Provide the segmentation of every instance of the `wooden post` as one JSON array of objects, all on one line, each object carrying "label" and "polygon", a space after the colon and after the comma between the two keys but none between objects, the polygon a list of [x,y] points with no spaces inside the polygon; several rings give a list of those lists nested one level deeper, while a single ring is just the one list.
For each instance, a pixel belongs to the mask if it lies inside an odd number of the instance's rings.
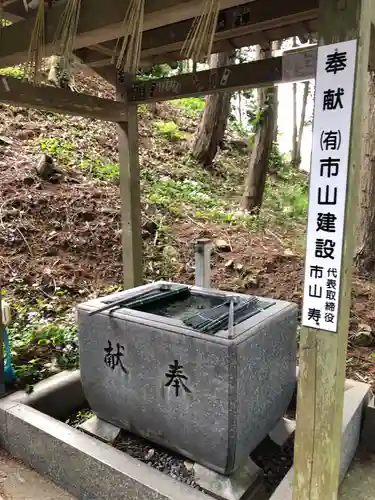
[{"label": "wooden post", "polygon": [[117,100],[125,100],[125,105],[128,111],[128,121],[118,123],[119,150],[120,170],[120,184],[122,227],[122,244],[124,289],[128,289],[142,284],[142,270],[143,266],[142,255],[141,216],[140,187],[139,159],[138,144],[138,130],[137,105],[127,105],[126,99],[118,87],[117,94]]},{"label": "wooden post", "polygon": [[[302,327],[300,346],[300,372],[298,388],[297,420],[294,465],[294,479],[293,500],[336,500],[338,495],[345,374],[350,305],[352,268],[355,243],[355,224],[359,179],[359,168],[361,160],[362,126],[365,115],[368,110],[366,85],[370,51],[370,43],[374,17],[374,0],[320,0],[319,17],[319,46],[357,39],[358,42],[354,84],[354,102],[352,110],[347,183],[343,239],[344,243],[339,269],[341,278],[338,290],[337,330],[329,331],[308,327]],[[338,192],[338,197],[345,197],[345,188]],[[311,168],[321,168],[313,163]]]}]

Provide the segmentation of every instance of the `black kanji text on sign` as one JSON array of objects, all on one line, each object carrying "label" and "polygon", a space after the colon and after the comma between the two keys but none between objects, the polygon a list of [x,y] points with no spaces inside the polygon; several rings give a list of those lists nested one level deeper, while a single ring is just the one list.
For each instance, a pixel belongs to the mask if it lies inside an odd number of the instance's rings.
[{"label": "black kanji text on sign", "polygon": [[104,348],[105,354],[104,358],[104,362],[108,367],[114,371],[116,367],[120,367],[123,372],[127,374],[129,372],[123,364],[122,359],[124,355],[125,348],[118,343],[116,343],[116,351],[112,346],[111,340],[108,340],[108,347]]},{"label": "black kanji text on sign", "polygon": [[327,259],[325,258],[334,259],[334,252],[336,244],[334,241],[326,239],[317,239],[315,245],[315,257],[320,258]]},{"label": "black kanji text on sign", "polygon": [[323,192],[321,187],[318,188],[318,204],[321,205],[336,205],[337,203],[337,187],[333,187],[333,188],[327,185],[325,188],[325,197],[323,197]]},{"label": "black kanji text on sign", "polygon": [[347,52],[340,52],[336,49],[332,54],[328,54],[326,58],[326,62],[325,69],[327,73],[332,73],[336,74],[340,71],[346,70],[345,69],[347,65]]},{"label": "black kanji text on sign", "polygon": [[169,371],[165,375],[168,380],[164,387],[168,387],[172,386],[174,388],[176,397],[178,397],[180,393],[180,387],[187,393],[191,393],[191,390],[187,387],[186,382],[188,378],[183,371],[183,366],[179,364],[179,362],[175,359],[174,363],[169,365]]},{"label": "black kanji text on sign", "polygon": [[341,132],[340,130],[336,131],[331,131],[326,132],[326,131],[321,132],[320,142],[321,150],[324,151],[332,150],[336,151],[340,149],[341,145]]},{"label": "black kanji text on sign", "polygon": [[345,93],[343,88],[337,88],[337,90],[336,91],[331,89],[329,89],[324,92],[323,99],[323,111],[330,110],[335,110],[338,108],[343,109],[342,99],[340,98],[345,95],[343,94]]}]

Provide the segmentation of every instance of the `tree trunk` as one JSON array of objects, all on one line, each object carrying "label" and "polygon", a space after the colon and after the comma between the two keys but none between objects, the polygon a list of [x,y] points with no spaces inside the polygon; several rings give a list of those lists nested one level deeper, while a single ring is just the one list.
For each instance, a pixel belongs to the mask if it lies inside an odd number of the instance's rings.
[{"label": "tree trunk", "polygon": [[306,115],[307,101],[309,93],[309,88],[310,84],[308,81],[304,83],[304,87],[302,103],[301,114],[298,132],[295,163],[296,167],[300,167],[302,159],[301,155],[302,141],[303,137],[303,133],[305,125]]},{"label": "tree trunk", "polygon": [[369,112],[366,118],[366,133],[363,140],[363,149],[361,167],[359,210],[359,218],[357,234],[357,247],[355,261],[358,271],[374,275],[375,267],[375,143],[374,139],[375,135],[375,72],[370,72],[369,77],[368,89],[369,95]]},{"label": "tree trunk", "polygon": [[242,100],[241,91],[239,91],[238,94],[238,105],[239,117],[239,121],[242,128],[243,123],[242,118]]},{"label": "tree trunk", "polygon": [[[242,202],[242,209],[254,213],[258,213],[262,205],[270,155],[272,149],[274,133],[275,109],[275,104],[274,100],[275,96],[274,87],[270,87],[261,91],[260,98],[263,110],[261,122],[259,124],[255,134],[254,143],[250,157],[248,170]],[[271,47],[269,45],[261,51],[261,58],[269,57],[271,53]]]},{"label": "tree trunk", "polygon": [[[274,126],[273,139],[273,143],[277,143],[278,137],[278,102],[279,104],[278,95],[278,87],[274,85]],[[273,51],[275,57],[277,52],[281,49],[281,41],[275,41],[273,44]]]},{"label": "tree trunk", "polygon": [[[220,94],[211,95],[206,98],[206,103],[204,113],[198,131],[194,138],[192,146],[192,156],[205,166],[210,166],[214,159],[219,146],[222,144],[230,112],[231,93],[218,93]],[[230,54],[223,53],[211,55],[210,64],[210,68],[215,68],[225,66],[231,64],[231,59],[234,55],[234,51]]]},{"label": "tree trunk", "polygon": [[[291,162],[294,167],[297,167],[297,150],[298,146],[297,141],[298,141],[297,122],[297,83],[293,83],[293,90],[292,107],[293,125],[292,148],[292,160]],[[293,39],[293,47],[297,47],[297,39],[295,36]]]}]

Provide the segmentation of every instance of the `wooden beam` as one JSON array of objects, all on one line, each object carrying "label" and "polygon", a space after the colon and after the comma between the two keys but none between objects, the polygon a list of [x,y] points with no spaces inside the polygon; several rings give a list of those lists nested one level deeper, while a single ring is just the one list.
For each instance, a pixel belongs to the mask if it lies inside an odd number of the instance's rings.
[{"label": "wooden beam", "polygon": [[[181,75],[174,77],[151,80],[134,83],[128,91],[128,101],[136,104],[153,102],[223,92],[232,92],[240,89],[257,88],[287,81],[312,79],[315,75],[316,55],[316,48],[304,50],[302,56],[298,53],[289,54],[285,56],[266,59],[243,64],[233,65],[225,67]],[[286,59],[287,63],[287,71],[283,71],[283,63]],[[293,64],[295,59],[298,59],[302,67],[297,64]]]},{"label": "wooden beam", "polygon": [[[125,95],[124,104],[128,111],[128,122],[119,122],[118,127],[119,146],[120,174],[121,209],[122,221],[122,240],[123,270],[124,288],[129,289],[142,284],[143,269],[142,248],[141,221],[140,180],[138,142],[138,129],[137,106],[133,105],[127,107]],[[123,99],[124,97],[119,87],[117,90],[117,99]]]},{"label": "wooden beam", "polygon": [[[342,259],[338,266],[340,282],[336,297],[338,308],[336,312],[338,321],[336,331],[329,331],[306,327],[301,329],[300,352],[300,373],[298,387],[297,421],[294,462],[294,500],[337,500],[341,451],[343,407],[347,344],[348,337],[352,272],[355,243],[355,221],[356,217],[362,142],[364,134],[363,125],[368,108],[367,93],[367,77],[370,49],[370,33],[373,28],[375,6],[373,0],[320,0],[319,33],[319,45],[323,46],[349,40],[357,40],[357,56],[355,68],[354,91],[354,104],[350,103],[349,109],[352,113],[350,138],[346,137],[347,131],[344,124],[336,116],[335,129],[345,134],[341,148],[345,149],[349,145],[349,162],[339,168],[345,168],[348,164],[348,177],[337,193],[337,199],[345,200],[344,239]],[[317,80],[316,98],[321,107],[323,88],[319,89]],[[317,190],[316,181],[310,183],[310,194]],[[327,90],[335,88],[335,81],[333,77]],[[327,126],[330,132],[334,118],[330,117]],[[319,135],[325,131],[319,123]],[[353,79],[340,86],[351,85]],[[305,293],[304,301],[308,300],[309,293]],[[309,254],[310,241],[308,236],[307,245]],[[321,150],[322,145],[316,145],[317,151]],[[320,139],[316,136],[314,140],[318,143]],[[336,155],[347,154],[336,151]],[[304,316],[307,309],[304,302]],[[312,166],[317,172],[317,164]]]},{"label": "wooden beam", "polygon": [[[85,0],[82,4],[77,34],[75,41],[75,49],[89,46],[120,37],[123,32],[122,23],[130,0],[106,0],[99,9],[97,0]],[[195,17],[199,12],[201,0],[180,0],[177,4],[176,0],[147,0],[145,6],[144,31],[171,24]],[[21,63],[27,60],[28,50],[34,25],[35,16],[2,29],[0,48],[0,67]],[[64,9],[64,4],[53,7],[49,10],[47,15],[45,44],[45,56],[52,55],[54,50],[53,43],[55,33]],[[221,8],[227,8],[239,4],[247,3],[243,0],[221,0]]]},{"label": "wooden beam", "polygon": [[[36,10],[32,8],[25,9],[24,1],[14,0],[6,2],[3,5],[3,17],[7,20],[13,22],[18,22],[24,19],[30,18],[35,15]],[[58,4],[66,3],[66,0],[53,0],[53,8]]]},{"label": "wooden beam", "polygon": [[[248,34],[235,37],[236,31],[227,32],[228,37],[230,33],[234,38],[221,38],[214,41],[213,46],[212,53],[216,53],[229,51],[234,47],[238,48],[261,44],[265,41],[271,42],[296,36],[316,33],[316,20],[311,20],[304,24],[300,23],[287,25],[282,27],[259,31],[253,30]],[[141,64],[146,65],[148,60],[155,64],[175,62],[183,59],[184,57],[181,53],[180,49],[183,42],[169,46],[157,47],[151,51],[144,50],[141,55]],[[113,55],[115,51],[115,45],[112,41],[100,45],[107,53]],[[103,59],[99,62],[101,66],[109,64],[109,61]],[[178,51],[172,49],[179,47]]]},{"label": "wooden beam", "polygon": [[[308,26],[315,23],[317,15],[318,0],[306,0],[302,3],[295,0],[287,2],[280,2],[276,0],[253,0],[255,1],[220,11],[213,52],[219,52],[216,47],[221,41],[229,39],[246,39],[244,43],[248,45],[258,44],[266,39],[272,41],[277,39],[269,36],[269,32],[276,33],[277,29],[285,30],[285,37],[298,35],[302,31],[301,27],[304,23]],[[179,53],[191,27],[193,20],[189,20],[144,32],[143,36],[141,57],[146,58],[152,56],[169,53]],[[101,45],[113,53],[117,41],[111,40]],[[284,34],[280,33],[283,39]],[[181,59],[180,55],[177,59]]]},{"label": "wooden beam", "polygon": [[0,76],[0,102],[16,106],[34,108],[71,115],[84,116],[105,121],[120,122],[126,121],[127,115],[125,108],[121,103],[107,99],[100,98],[86,94],[75,93],[67,90],[46,86],[37,87],[33,85],[11,77]]},{"label": "wooden beam", "polygon": [[[293,0],[286,2],[274,0],[258,0],[228,9],[220,11],[215,41],[231,38],[236,38],[254,33],[260,33],[272,29],[287,26],[292,24],[311,21],[317,18],[318,0],[305,0],[301,1]],[[186,21],[145,32],[142,43],[142,57],[148,57],[165,52],[172,52],[180,50],[187,36],[192,24],[192,19]]]}]

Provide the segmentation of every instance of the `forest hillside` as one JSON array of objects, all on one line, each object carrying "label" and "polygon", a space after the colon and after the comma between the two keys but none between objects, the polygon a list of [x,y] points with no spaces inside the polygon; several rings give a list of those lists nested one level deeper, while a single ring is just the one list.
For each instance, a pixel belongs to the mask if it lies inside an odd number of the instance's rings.
[{"label": "forest hillside", "polygon": [[[0,240],[1,284],[6,298],[13,307],[13,322],[9,329],[17,372],[27,386],[62,368],[77,367],[78,355],[73,306],[87,298],[119,289],[122,281],[119,175],[116,127],[111,124],[0,105]],[[199,237],[209,237],[214,243],[212,255],[213,285],[222,289],[294,301],[301,307],[304,258],[304,244],[308,198],[308,177],[291,167],[275,148],[271,157],[264,201],[260,215],[250,215],[239,210],[249,158],[246,142],[234,120],[230,121],[222,147],[210,167],[202,167],[190,156],[191,142],[204,108],[204,99],[191,98],[139,109],[140,151],[145,276],[148,281],[162,279],[190,283],[194,281],[194,241]],[[348,372],[354,378],[372,383],[375,379],[375,309],[375,285],[355,276],[351,316]],[[77,84],[81,90],[90,87],[98,96],[110,96],[114,90],[102,81],[81,76]],[[40,155],[48,155],[50,168],[45,168],[45,158]]]}]

